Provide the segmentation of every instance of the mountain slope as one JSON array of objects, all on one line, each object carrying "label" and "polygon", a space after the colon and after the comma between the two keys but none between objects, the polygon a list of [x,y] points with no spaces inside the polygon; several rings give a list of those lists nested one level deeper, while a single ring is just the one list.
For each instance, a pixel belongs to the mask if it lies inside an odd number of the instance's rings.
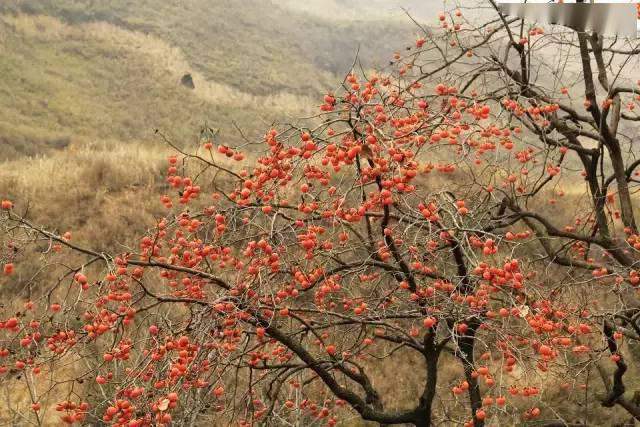
[{"label": "mountain slope", "polygon": [[[0,160],[19,154],[45,153],[47,147],[63,148],[73,141],[100,140],[138,141],[148,138],[153,128],[160,128],[182,140],[193,137],[204,122],[223,129],[223,136],[232,142],[241,138],[235,130],[236,124],[251,136],[257,135],[274,121],[306,114],[324,92],[332,90],[349,69],[358,50],[365,67],[375,63],[385,63],[394,51],[412,39],[414,28],[410,23],[391,19],[385,20],[363,7],[367,19],[323,18],[280,1],[240,0],[113,0],[108,2],[89,0],[7,0],[0,3],[0,49],[4,58],[0,66]],[[190,92],[178,83],[184,73],[192,73],[196,88]]]},{"label": "mountain slope", "polygon": [[[298,115],[304,111],[303,104],[311,105],[313,100],[283,94],[265,97],[244,93],[229,85],[208,81],[195,72],[196,89],[190,90],[179,84],[182,72],[190,66],[180,52],[158,38],[104,23],[69,25],[51,17],[22,15],[17,17],[5,16],[0,18],[0,37],[3,59],[0,63],[0,139],[0,160],[19,153],[35,154],[48,147],[62,148],[73,141],[96,139],[132,141],[148,138],[156,127],[178,138],[194,135],[204,122],[229,130],[233,129],[232,122],[238,122],[250,134],[266,127],[269,122],[285,114]],[[232,138],[239,135],[228,134]]]},{"label": "mountain slope", "polygon": [[55,16],[70,24],[104,21],[127,29],[155,35],[183,51],[189,63],[207,79],[221,81],[250,93],[263,94],[284,91],[307,94],[321,91],[334,83],[335,75],[346,73],[360,44],[363,58],[380,62],[390,56],[394,49],[400,48],[414,30],[408,23],[395,20],[355,21],[323,18],[306,13],[299,8],[292,9],[275,2],[260,0],[219,0],[215,1],[195,0],[142,0],[134,2],[126,0],[113,0],[108,2],[68,0],[9,0],[0,7],[0,12],[19,12]]},{"label": "mountain slope", "polygon": [[356,20],[393,20],[406,23],[406,12],[414,18],[420,21],[436,20],[436,15],[442,8],[442,2],[419,0],[351,0],[347,1],[341,0],[306,0],[302,2],[298,0],[279,0],[279,3],[285,5],[290,8],[319,16],[328,19]]}]

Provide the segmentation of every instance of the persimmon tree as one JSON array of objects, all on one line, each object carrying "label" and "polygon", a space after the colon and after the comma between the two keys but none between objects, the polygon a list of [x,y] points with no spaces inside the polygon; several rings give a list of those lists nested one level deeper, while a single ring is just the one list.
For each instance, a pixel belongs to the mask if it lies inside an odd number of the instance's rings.
[{"label": "persimmon tree", "polygon": [[[166,165],[168,192],[159,199],[167,211],[131,249],[118,255],[103,252],[99,242],[80,242],[30,222],[23,200],[2,201],[3,286],[18,288],[25,307],[2,316],[0,346],[2,381],[24,381],[31,393],[33,413],[22,417],[37,425],[44,421],[41,401],[64,393],[56,409],[64,423],[99,423],[127,426],[195,424],[209,416],[224,424],[335,425],[353,417],[382,424],[449,425],[532,422],[542,425],[569,425],[575,416],[555,395],[586,407],[578,420],[589,421],[589,407],[615,419],[640,418],[640,403],[636,397],[640,306],[638,299],[640,244],[636,218],[637,161],[633,144],[637,129],[640,88],[636,82],[639,45],[561,28],[546,28],[500,15],[493,0],[479,2],[488,18],[481,24],[463,5],[440,14],[403,55],[397,54],[389,68],[375,73],[354,69],[335,92],[325,95],[316,116],[268,130],[262,140],[231,148],[213,136],[186,146],[157,133],[175,152]],[[73,362],[74,381],[59,381],[43,392],[37,389],[38,378]],[[35,260],[34,251],[42,252],[42,266],[33,277],[21,277],[22,264]],[[416,394],[398,399],[407,383]]]}]

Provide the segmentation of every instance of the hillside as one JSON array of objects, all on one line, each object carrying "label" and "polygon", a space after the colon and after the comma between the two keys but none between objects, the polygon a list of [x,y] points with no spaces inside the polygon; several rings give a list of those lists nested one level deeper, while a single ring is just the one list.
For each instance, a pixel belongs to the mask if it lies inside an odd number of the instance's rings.
[{"label": "hillside", "polygon": [[[232,143],[240,138],[234,127],[236,123],[247,135],[256,136],[273,121],[298,116],[308,111],[323,92],[331,90],[350,67],[359,48],[365,67],[386,62],[393,51],[400,48],[410,40],[416,29],[405,19],[382,19],[375,9],[363,7],[362,18],[351,19],[345,3],[345,14],[331,19],[317,15],[317,4],[308,10],[256,0],[239,2],[231,0],[211,2],[202,0],[172,1],[145,0],[134,2],[119,0],[107,2],[68,0],[10,0],[0,4],[0,47],[3,57],[0,67],[3,77],[0,85],[0,159],[43,153],[49,148],[64,148],[74,141],[99,140],[139,141],[150,138],[152,129],[159,128],[179,139],[191,139],[205,122],[223,130],[222,135]],[[185,73],[192,73],[196,88],[191,91],[178,84]]]},{"label": "hillside", "polygon": [[442,3],[418,0],[352,0],[348,1],[336,0],[307,0],[303,2],[296,0],[282,0],[278,3],[293,9],[328,19],[334,19],[338,15],[341,19],[356,20],[395,20],[401,22],[406,20],[407,12],[414,18],[423,21],[433,20],[442,7]]},{"label": "hillside", "polygon": [[[395,49],[401,48],[413,30],[406,20],[399,21],[397,14],[386,18],[378,12],[386,9],[375,4],[359,7],[359,1],[346,2],[340,7],[334,6],[332,18],[312,13],[321,7],[317,4],[276,2],[260,0],[219,0],[214,2],[201,0],[169,1],[146,0],[138,1],[115,0],[110,2],[59,0],[10,0],[0,10],[55,16],[71,24],[101,21],[110,23],[125,29],[155,35],[183,51],[189,63],[209,80],[228,83],[251,93],[268,93],[285,90],[300,93],[319,90],[333,84],[334,73],[342,74],[351,63],[359,45],[364,58],[381,61]],[[349,19],[354,6],[363,12],[357,20]]]},{"label": "hillside", "polygon": [[[79,238],[105,241],[110,248],[128,237],[119,234],[118,222],[133,217],[117,206],[126,205],[141,192],[159,194],[162,183],[160,162],[167,149],[153,131],[158,128],[179,144],[194,144],[203,125],[221,129],[217,139],[232,146],[246,137],[257,138],[276,121],[292,121],[315,110],[323,93],[334,89],[353,62],[359,48],[364,67],[381,64],[415,37],[415,28],[400,9],[386,19],[375,4],[365,5],[355,0],[332,6],[345,13],[327,16],[317,1],[304,8],[297,3],[258,1],[152,0],[103,2],[87,0],[11,0],[0,2],[0,155],[0,191],[6,197],[19,199],[31,205],[30,215],[34,221],[74,229]],[[179,84],[185,72],[193,75],[194,90]],[[136,206],[150,216],[157,206]],[[69,205],[88,207],[69,214]],[[356,18],[350,13],[357,5],[360,12]],[[122,182],[133,182],[136,186],[124,188]]]}]

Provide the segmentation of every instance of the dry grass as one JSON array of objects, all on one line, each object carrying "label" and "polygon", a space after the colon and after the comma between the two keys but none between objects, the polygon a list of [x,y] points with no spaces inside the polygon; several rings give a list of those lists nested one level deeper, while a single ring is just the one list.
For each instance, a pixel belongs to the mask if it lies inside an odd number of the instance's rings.
[{"label": "dry grass", "polygon": [[2,399],[0,406],[0,425],[7,426],[18,426],[35,425],[36,419],[31,407],[32,402],[40,402],[41,408],[38,415],[42,426],[61,426],[60,413],[55,411],[56,404],[64,400],[79,401],[84,392],[84,386],[75,380],[79,372],[86,373],[86,368],[80,358],[75,355],[70,354],[56,361],[55,366],[46,365],[42,366],[42,372],[36,376],[26,369],[22,374],[6,374],[0,388],[0,395]]},{"label": "dry grass", "polygon": [[168,151],[160,145],[125,145],[114,142],[71,145],[66,151],[56,152],[46,157],[26,158],[4,163],[0,171],[0,186],[3,190],[3,195],[19,202],[20,209],[28,212],[28,216],[34,221],[61,231],[73,229],[79,238],[94,242],[106,249],[114,249],[118,244],[129,241],[134,234],[141,232],[152,224],[153,217],[162,213],[157,196],[164,187],[161,171],[165,164]]},{"label": "dry grass", "polygon": [[[303,115],[315,104],[312,99],[280,91],[261,96],[242,91],[223,82],[207,79],[191,67],[182,51],[156,36],[102,22],[94,22],[70,25],[54,17],[25,15],[0,15],[0,51],[3,56],[0,72],[4,77],[0,82],[0,160],[14,158],[20,155],[38,155],[79,142],[104,141],[118,141],[123,144],[136,144],[151,139],[153,128],[161,129],[178,141],[190,140],[203,124],[222,129],[220,136],[230,145],[242,140],[232,123],[237,123],[249,137],[257,137],[273,120]],[[185,89],[179,82],[185,72],[192,72],[196,86],[194,90]]]},{"label": "dry grass", "polygon": [[317,100],[283,91],[263,96],[259,96],[248,93],[221,82],[209,80],[199,72],[193,71],[182,50],[153,35],[125,29],[106,22],[94,22],[76,25],[69,25],[52,16],[34,15],[18,15],[16,16],[6,16],[2,19],[21,35],[33,40],[46,43],[60,43],[66,40],[82,41],[86,43],[99,42],[109,49],[131,51],[146,58],[153,68],[165,71],[171,81],[178,82],[185,72],[191,72],[195,84],[194,95],[203,100],[217,105],[253,108],[258,105],[268,109],[274,109],[280,112],[291,114],[307,113]]}]

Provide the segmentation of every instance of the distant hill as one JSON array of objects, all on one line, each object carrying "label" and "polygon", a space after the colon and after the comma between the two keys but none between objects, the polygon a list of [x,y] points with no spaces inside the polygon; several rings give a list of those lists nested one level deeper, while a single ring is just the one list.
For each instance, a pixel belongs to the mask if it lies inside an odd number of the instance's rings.
[{"label": "distant hill", "polygon": [[395,20],[404,21],[407,13],[415,19],[422,21],[433,21],[442,7],[442,3],[438,1],[414,0],[309,0],[302,1],[297,0],[279,0],[279,3],[300,11],[333,20],[337,19],[350,20]]},{"label": "distant hill", "polygon": [[[369,3],[359,0],[340,2],[330,1],[331,9],[314,0],[306,8],[299,5],[306,2],[251,0],[110,0],[6,0],[0,3],[0,47],[3,57],[0,67],[0,160],[19,154],[35,154],[49,147],[62,148],[75,140],[98,139],[137,141],[147,138],[153,128],[160,127],[179,138],[192,137],[204,122],[224,128],[231,139],[241,137],[234,130],[234,123],[251,135],[261,132],[273,121],[302,114],[316,103],[319,96],[335,87],[352,63],[359,48],[364,67],[386,63],[393,52],[410,43],[417,30],[409,20],[396,13],[385,18],[382,0]],[[195,88],[191,91],[178,83],[185,73],[192,74]],[[321,14],[321,10],[334,10],[334,15]]]}]

